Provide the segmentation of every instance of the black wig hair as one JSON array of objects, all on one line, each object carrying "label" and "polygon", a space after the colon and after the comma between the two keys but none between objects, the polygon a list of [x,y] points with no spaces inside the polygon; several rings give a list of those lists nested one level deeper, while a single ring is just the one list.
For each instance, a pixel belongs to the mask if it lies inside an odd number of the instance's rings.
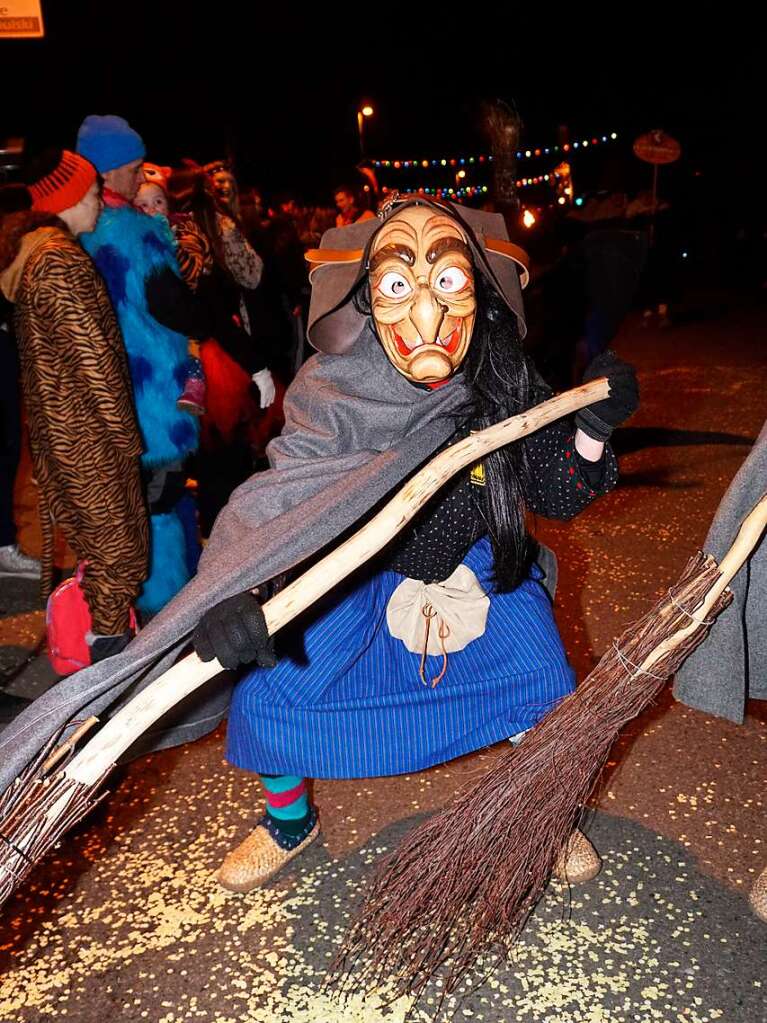
[{"label": "black wig hair", "polygon": [[[524,411],[533,405],[535,388],[529,364],[522,347],[516,317],[481,272],[475,270],[475,287],[477,311],[471,342],[462,368],[473,395],[473,413],[469,424],[472,430],[479,430]],[[509,592],[519,585],[528,573],[535,549],[526,527],[525,484],[528,471],[524,442],[517,442],[496,450],[483,459],[487,484],[478,508],[485,518],[493,550],[496,589],[500,592]]]}]

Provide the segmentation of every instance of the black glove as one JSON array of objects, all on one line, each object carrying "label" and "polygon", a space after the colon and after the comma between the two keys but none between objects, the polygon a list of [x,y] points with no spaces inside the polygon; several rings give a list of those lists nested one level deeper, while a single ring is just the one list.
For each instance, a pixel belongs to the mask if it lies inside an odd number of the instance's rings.
[{"label": "black glove", "polygon": [[128,630],[122,634],[112,635],[95,635],[89,645],[91,657],[91,663],[95,664],[110,657],[114,656],[121,652],[125,649],[134,636],[133,630]]},{"label": "black glove", "polygon": [[575,418],[576,426],[593,439],[602,442],[608,440],[614,428],[621,424],[633,414],[639,403],[639,389],[634,367],[620,359],[614,352],[608,349],[595,357],[586,369],[583,379],[585,383],[603,376],[608,378],[610,392],[608,398],[579,410]]},{"label": "black glove", "polygon": [[185,493],[187,475],[185,471],[173,469],[157,469],[145,474],[147,499],[150,515],[168,514],[174,509]]},{"label": "black glove", "polygon": [[216,657],[224,668],[231,669],[254,661],[261,667],[268,668],[276,666],[276,659],[263,612],[257,598],[249,591],[223,600],[205,613],[191,636],[192,645],[202,661],[210,661]]}]

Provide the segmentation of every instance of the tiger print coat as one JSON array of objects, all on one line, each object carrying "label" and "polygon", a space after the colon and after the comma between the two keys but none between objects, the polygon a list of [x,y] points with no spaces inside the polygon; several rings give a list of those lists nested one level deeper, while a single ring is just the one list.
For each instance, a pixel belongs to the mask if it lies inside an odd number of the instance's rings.
[{"label": "tiger print coat", "polygon": [[148,571],[148,520],[142,492],[139,463],[142,448],[135,417],[129,373],[121,334],[103,281],[89,257],[59,220],[27,212],[6,218],[0,250],[0,287],[15,307],[15,328],[21,360],[23,393],[29,421],[32,456],[40,491],[44,533],[43,586],[46,594],[51,587],[53,522],[59,526],[79,559],[89,561],[82,585],[91,612],[93,633],[114,636],[128,629],[130,611]]}]

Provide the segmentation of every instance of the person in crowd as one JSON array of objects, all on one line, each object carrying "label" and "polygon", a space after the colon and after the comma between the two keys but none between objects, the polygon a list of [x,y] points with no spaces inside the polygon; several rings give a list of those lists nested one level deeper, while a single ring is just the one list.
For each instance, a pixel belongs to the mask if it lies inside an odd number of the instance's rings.
[{"label": "person in crowd", "polygon": [[12,306],[4,300],[0,300],[0,398],[0,576],[16,576],[28,578],[40,578],[40,562],[24,553],[19,547],[14,512],[13,496],[14,484],[21,454],[21,405],[19,393],[20,374],[17,350],[12,331]]},{"label": "person in crowd", "polygon": [[[13,307],[0,292],[0,578],[39,579],[41,574],[40,560],[32,556],[22,548],[23,532],[19,518],[19,507],[14,498],[15,486],[21,465],[22,437],[22,405],[20,391],[20,370],[17,347],[13,333]],[[29,205],[29,193],[22,184],[0,186],[0,222],[3,215],[26,209]],[[29,704],[30,700],[0,689],[0,727],[9,722]]]},{"label": "person in crowd", "polygon": [[329,206],[315,206],[311,208],[309,220],[308,234],[312,239],[312,244],[316,247],[325,231],[330,229],[335,225],[336,215],[334,208]]},{"label": "person in crowd", "polygon": [[[138,189],[133,204],[139,210],[151,216],[161,216],[169,221],[169,207],[166,186],[162,178],[145,178]],[[147,164],[145,162],[144,167],[145,176]]]},{"label": "person in crowd", "polygon": [[240,220],[240,205],[239,188],[236,178],[229,165],[224,161],[214,161],[204,166],[203,170],[207,176],[210,189],[212,193],[229,216],[236,222]]},{"label": "person in crowd", "polygon": [[251,233],[256,234],[266,226],[268,221],[268,213],[261,190],[254,185],[240,192],[240,216],[248,238],[253,243]]},{"label": "person in crowd", "polygon": [[106,283],[120,324],[129,362],[138,422],[143,444],[142,465],[144,469],[151,530],[150,571],[137,603],[145,617],[157,613],[191,577],[185,530],[177,508],[185,492],[186,472],[183,462],[197,449],[199,432],[196,418],[176,406],[176,398],[188,375],[188,338],[208,336],[206,312],[180,276],[173,235],[163,218],[148,217],[131,205],[144,179],[145,146],[140,136],[123,118],[113,115],[88,115],[81,124],[77,139],[77,151],[94,165],[104,180],[104,208],[93,230],[82,235],[80,241],[95,262]]},{"label": "person in crowd", "polygon": [[52,590],[53,523],[62,530],[84,571],[82,587],[93,624],[87,638],[92,663],[119,652],[129,642],[131,609],[148,572],[148,527],[139,466],[142,447],[133,406],[130,376],[121,334],[102,276],[75,239],[94,228],[101,210],[100,180],[92,164],[68,150],[46,153],[29,166],[31,209],[4,217],[0,239],[0,289],[13,306],[35,475],[39,488],[44,541],[42,571],[44,597]]},{"label": "person in crowd", "polygon": [[643,306],[641,325],[646,328],[654,325],[661,329],[671,328],[673,320],[673,307],[679,297],[679,257],[682,247],[678,232],[678,225],[670,203],[653,195],[651,190],[643,190],[629,201],[626,208],[626,218],[628,226],[645,232],[649,240],[648,256],[640,293]]},{"label": "person in crowd", "polygon": [[272,334],[280,342],[274,355],[286,380],[292,379],[305,357],[305,326],[308,307],[309,285],[304,253],[307,246],[316,245],[320,240],[308,227],[308,211],[292,193],[284,192],[275,197],[275,206],[261,236],[266,267],[264,295],[272,298],[270,309]]},{"label": "person in crowd", "polygon": [[[41,570],[40,561],[21,549],[14,505],[14,486],[21,459],[22,431],[22,410],[20,394],[20,371],[17,348],[13,334],[13,306],[0,294],[0,577],[13,576],[39,580]],[[0,187],[0,216],[26,209],[29,205],[29,193],[21,183]]]},{"label": "person in crowd", "polygon": [[[169,182],[172,208],[178,213],[180,231],[187,224],[201,233],[207,245],[208,258],[197,282],[197,296],[206,305],[211,327],[201,350],[207,390],[201,449],[195,462],[202,533],[208,534],[217,515],[234,488],[251,474],[253,467],[253,436],[263,418],[263,412],[274,403],[276,389],[263,346],[253,336],[254,322],[251,318],[248,297],[260,284],[264,262],[249,244],[238,222],[222,204],[210,176],[202,169],[188,169],[172,176]],[[254,398],[253,383],[258,390],[258,399]]]},{"label": "person in crowd", "polygon": [[567,260],[581,299],[578,305],[582,310],[583,320],[575,347],[571,380],[579,380],[586,365],[611,344],[631,306],[638,290],[648,251],[648,237],[645,231],[628,229],[625,220],[627,199],[624,192],[604,190],[589,198],[583,207],[572,210],[566,215],[569,223]]},{"label": "person in crowd", "polygon": [[376,216],[371,210],[363,207],[359,200],[355,191],[351,186],[344,184],[334,189],[334,201],[338,210],[336,221],[336,227],[342,227],[372,219]]},{"label": "person in crowd", "polygon": [[[170,216],[167,191],[167,177],[164,171],[170,172],[171,168],[163,168],[145,162],[144,167],[145,180],[139,187],[134,203],[135,207],[148,215],[162,217],[169,223],[177,245],[177,257],[181,274],[185,281],[192,290],[196,290],[196,286],[205,263],[205,240],[203,235],[185,220]],[[190,338],[188,344],[189,361],[187,374],[182,392],[176,402],[178,408],[193,415],[202,416],[205,412],[205,377],[200,357],[200,341]]]}]

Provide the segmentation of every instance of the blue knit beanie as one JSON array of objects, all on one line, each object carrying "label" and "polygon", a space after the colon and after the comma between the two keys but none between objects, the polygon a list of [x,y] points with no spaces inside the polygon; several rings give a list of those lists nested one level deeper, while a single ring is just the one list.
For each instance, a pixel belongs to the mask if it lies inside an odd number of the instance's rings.
[{"label": "blue knit beanie", "polygon": [[89,115],[84,120],[79,129],[77,137],[76,151],[91,162],[96,168],[102,174],[139,159],[143,159],[145,155],[145,146],[139,134],[133,130],[125,119],[116,115]]}]

